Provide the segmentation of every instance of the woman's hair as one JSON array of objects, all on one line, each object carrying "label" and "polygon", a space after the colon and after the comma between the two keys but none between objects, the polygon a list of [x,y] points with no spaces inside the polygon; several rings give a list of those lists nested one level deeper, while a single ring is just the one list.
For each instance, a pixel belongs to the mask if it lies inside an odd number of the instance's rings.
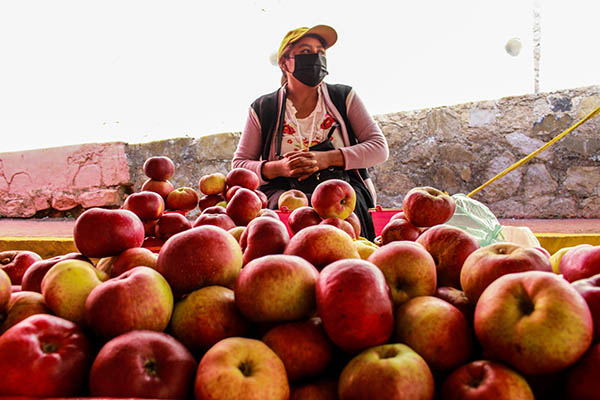
[{"label": "woman's hair", "polygon": [[[283,51],[281,56],[278,61],[278,64],[282,72],[282,76],[280,82],[282,87],[287,81],[287,75],[281,66],[281,60],[289,58],[289,54],[295,45],[299,41],[297,40],[287,45]],[[320,36],[313,33],[302,36],[302,38],[307,37],[312,37],[318,39],[323,47],[327,47],[327,42]]]}]

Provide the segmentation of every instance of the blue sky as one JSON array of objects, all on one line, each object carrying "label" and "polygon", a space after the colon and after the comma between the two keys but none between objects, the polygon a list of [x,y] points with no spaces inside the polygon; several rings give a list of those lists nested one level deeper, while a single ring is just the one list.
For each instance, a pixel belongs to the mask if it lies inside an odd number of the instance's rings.
[{"label": "blue sky", "polygon": [[[533,93],[532,29],[534,0],[396,1],[308,0],[297,2],[279,0],[159,1],[20,0],[0,2],[0,128],[3,143],[0,152],[50,147],[89,142],[124,141],[134,143],[182,136],[197,137],[209,134],[242,130],[250,102],[260,95],[277,89],[281,72],[268,61],[285,33],[292,28],[326,23],[338,30],[339,42],[328,51],[329,81],[353,85],[373,115]],[[597,2],[536,0],[541,9],[542,45],[540,84],[541,92],[599,84],[600,54],[594,48],[600,7]],[[514,36],[523,42],[519,56],[509,56],[503,46]]]}]

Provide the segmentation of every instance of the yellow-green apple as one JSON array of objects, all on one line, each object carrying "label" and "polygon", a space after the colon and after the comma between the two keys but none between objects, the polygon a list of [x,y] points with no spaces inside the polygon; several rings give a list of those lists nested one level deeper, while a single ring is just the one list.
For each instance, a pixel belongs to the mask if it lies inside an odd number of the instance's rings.
[{"label": "yellow-green apple", "polygon": [[75,244],[79,252],[87,257],[96,258],[101,258],[116,255],[129,248],[136,247],[141,247],[145,236],[143,223],[136,214],[128,210],[119,209],[117,210],[97,208],[92,208],[83,212],[76,220],[73,231],[73,236]]},{"label": "yellow-green apple", "polygon": [[380,247],[366,239],[358,239],[354,241],[355,247],[361,259],[366,260]]},{"label": "yellow-green apple", "polygon": [[89,387],[90,393],[93,397],[186,399],[191,396],[197,363],[193,356],[185,346],[171,336],[165,333],[145,330],[138,330],[122,334],[110,340],[103,345],[93,362],[89,375]]},{"label": "yellow-green apple", "polygon": [[210,225],[219,227],[225,230],[229,230],[237,226],[236,224],[230,216],[225,213],[222,213],[218,210],[221,209],[226,210],[222,207],[218,206],[214,206],[206,209],[196,218],[192,224],[192,228],[194,228],[205,225]]},{"label": "yellow-green apple", "polygon": [[475,332],[484,352],[492,359],[501,361],[525,374],[535,375],[556,372],[568,367],[580,358],[590,345],[593,338],[593,322],[589,308],[581,295],[563,278],[551,272],[539,271],[528,271],[504,275],[493,282],[484,290],[476,305],[474,319]]},{"label": "yellow-green apple", "polygon": [[59,317],[45,314],[31,316],[13,326],[0,337],[0,396],[51,397],[74,397],[84,395],[89,369],[94,356],[94,351],[91,343],[77,325],[72,322]]},{"label": "yellow-green apple", "polygon": [[79,260],[64,260],[57,263],[47,272],[42,281],[41,288],[45,303],[52,311],[55,315],[76,323],[81,326],[84,322],[85,304],[88,295],[94,288],[102,283],[92,264]]},{"label": "yellow-green apple", "polygon": [[226,183],[228,187],[232,187],[237,185],[253,191],[257,189],[260,183],[258,176],[252,171],[248,169],[242,168],[232,168],[226,176]]},{"label": "yellow-green apple", "polygon": [[266,217],[257,217],[250,221],[241,235],[239,242],[243,253],[243,261],[244,265],[255,259],[266,255],[275,254],[283,254],[284,251],[290,239],[286,226],[278,218]]},{"label": "yellow-green apple", "polygon": [[170,181],[166,180],[154,180],[150,178],[143,182],[141,187],[141,191],[147,191],[154,192],[162,196],[163,200],[166,201],[168,194],[175,189],[173,185]]},{"label": "yellow-green apple", "polygon": [[332,179],[320,183],[315,189],[311,197],[311,205],[321,218],[337,217],[345,220],[354,211],[356,203],[356,193],[354,189],[348,182],[338,179]]},{"label": "yellow-green apple", "polygon": [[0,252],[0,269],[7,273],[11,281],[12,285],[21,285],[22,278],[26,271],[33,263],[42,260],[39,254],[31,251],[23,250],[9,250]]},{"label": "yellow-green apple", "polygon": [[296,382],[305,379],[319,376],[325,373],[333,357],[333,345],[324,332],[320,318],[312,318],[308,320],[285,323],[272,328],[260,339],[265,343],[276,353],[283,362],[289,381]]},{"label": "yellow-green apple", "polygon": [[175,304],[170,324],[170,332],[194,354],[201,354],[219,341],[228,337],[245,336],[249,329],[249,323],[236,308],[233,290],[222,286],[207,286],[192,292]]},{"label": "yellow-green apple", "polygon": [[319,273],[314,266],[305,260],[296,256],[278,254],[264,256],[250,261],[240,272],[234,289],[236,306],[247,319],[257,322],[271,322],[292,321],[307,318],[315,311],[315,286]]},{"label": "yellow-green apple", "polygon": [[415,351],[405,344],[395,343],[376,346],[367,349],[354,357],[343,369],[338,381],[338,394],[340,400],[379,399],[413,399],[432,400],[434,395],[434,381],[432,373],[427,364]]},{"label": "yellow-green apple", "polygon": [[564,384],[565,399],[589,400],[593,400],[597,399],[600,392],[600,379],[598,379],[598,371],[600,371],[600,343],[594,343],[578,361],[570,368],[565,371]]},{"label": "yellow-green apple", "polygon": [[143,221],[153,221],[158,219],[162,214],[165,209],[165,202],[162,196],[157,193],[150,191],[143,191],[137,192],[128,195],[123,204],[123,209],[131,211],[139,217]]},{"label": "yellow-green apple", "polygon": [[462,366],[453,371],[444,381],[441,390],[441,400],[534,400],[534,395],[528,383],[524,377],[512,369],[502,364],[493,361],[485,360],[476,360]]},{"label": "yellow-green apple", "polygon": [[5,312],[8,306],[12,292],[12,287],[10,279],[8,275],[2,270],[0,270],[0,314]]},{"label": "yellow-green apple", "polygon": [[313,208],[309,206],[305,206],[296,209],[291,212],[288,218],[287,223],[289,227],[291,232],[294,234],[298,232],[302,229],[306,227],[316,225],[320,223],[322,219]]},{"label": "yellow-green apple", "polygon": [[243,264],[242,253],[239,243],[224,229],[209,225],[203,225],[177,234],[168,239],[161,248],[159,254],[157,262],[157,270],[166,278],[174,292],[179,295],[191,292],[205,286],[214,285],[219,285],[231,288],[233,287]]},{"label": "yellow-green apple", "polygon": [[152,179],[159,181],[165,181],[173,176],[175,167],[173,161],[169,157],[163,156],[153,156],[146,159],[143,165],[143,171],[146,176]]},{"label": "yellow-green apple", "polygon": [[280,358],[263,342],[255,339],[236,337],[221,340],[206,352],[199,363],[195,379],[194,392],[196,399],[226,400],[289,400],[290,390],[284,365]]},{"label": "yellow-green apple", "polygon": [[198,206],[201,211],[209,207],[215,206],[216,205],[224,200],[223,196],[219,194],[214,194],[216,195],[206,195],[201,197],[198,202]]},{"label": "yellow-green apple", "polygon": [[29,291],[33,291],[41,293],[41,289],[40,287],[42,279],[48,270],[59,261],[70,259],[76,259],[88,262],[92,264],[92,262],[88,257],[76,252],[72,252],[63,255],[59,255],[54,257],[37,261],[28,268],[23,276],[21,283],[22,290]]},{"label": "yellow-green apple", "polygon": [[194,188],[184,186],[179,188],[175,189],[169,193],[166,199],[166,205],[167,209],[172,210],[177,210],[186,212],[194,209],[198,206],[199,198],[198,194]]},{"label": "yellow-green apple", "polygon": [[198,187],[201,192],[205,195],[217,195],[223,193],[225,189],[226,185],[226,176],[222,173],[217,172],[209,174],[203,175],[199,180]]},{"label": "yellow-green apple", "polygon": [[460,289],[461,285],[460,277],[464,262],[470,254],[481,247],[477,239],[462,229],[448,225],[437,225],[428,229],[420,235],[416,241],[425,247],[428,252],[432,255],[436,265],[439,286],[450,286]]},{"label": "yellow-green apple", "polygon": [[227,213],[235,223],[237,226],[244,226],[257,216],[262,207],[262,202],[258,196],[254,191],[241,187],[243,188],[238,189],[228,202],[226,209]]},{"label": "yellow-green apple", "polygon": [[257,189],[253,191],[257,194],[261,201],[262,207],[264,209],[268,207],[268,198],[266,194],[262,191],[258,189]]},{"label": "yellow-green apple", "polygon": [[453,287],[447,286],[438,286],[435,291],[434,296],[446,301],[454,306],[461,311],[464,315],[468,324],[469,324],[472,329],[474,312],[475,308],[475,304],[471,303],[467,297],[462,290]]},{"label": "yellow-green apple", "polygon": [[536,249],[529,247],[524,247],[515,243],[505,242],[501,242],[488,245],[478,249],[471,253],[464,261],[460,274],[460,282],[462,289],[471,302],[476,303],[479,297],[486,287],[501,276],[512,273],[537,270],[538,271],[551,271],[551,267],[549,259]]},{"label": "yellow-green apple", "polygon": [[600,273],[600,246],[582,246],[580,245],[568,250],[562,257],[559,264],[559,272],[567,281],[572,282],[582,279],[587,278]]},{"label": "yellow-green apple", "polygon": [[398,218],[389,221],[384,227],[381,232],[381,240],[383,245],[396,241],[415,241],[421,233],[421,229],[415,226],[407,220],[402,218]]},{"label": "yellow-green apple", "polygon": [[309,202],[308,198],[305,193],[299,190],[295,189],[290,189],[281,194],[278,200],[278,209],[283,210],[287,210],[291,211],[301,207],[308,206]]},{"label": "yellow-green apple", "polygon": [[337,380],[329,378],[323,378],[321,379],[317,379],[313,381],[303,382],[297,385],[291,386],[290,400],[338,400],[337,391]]},{"label": "yellow-green apple", "polygon": [[39,314],[51,314],[51,310],[45,304],[42,294],[37,292],[23,291],[12,293],[6,309],[0,316],[0,335],[17,323],[32,315]]},{"label": "yellow-green apple", "polygon": [[572,286],[580,293],[586,302],[590,310],[592,316],[594,328],[594,342],[600,341],[600,273],[593,276],[572,282]]},{"label": "yellow-green apple", "polygon": [[358,253],[353,243],[353,239],[344,231],[331,225],[321,225],[321,224],[303,228],[291,238],[283,254],[300,256],[313,264],[319,271],[327,265],[335,261],[348,258],[360,259]]},{"label": "yellow-green apple", "polygon": [[245,231],[246,227],[242,226],[236,226],[232,228],[227,231],[239,242],[244,231]]},{"label": "yellow-green apple", "polygon": [[474,338],[470,327],[463,313],[451,304],[439,298],[431,296],[421,296],[412,298],[399,306],[395,312],[395,320],[396,326],[393,338],[395,342],[404,343],[421,355],[433,371],[450,371],[465,363],[470,359],[474,346]]},{"label": "yellow-green apple", "polygon": [[148,267],[140,266],[125,272],[119,276],[108,280],[95,287],[88,295],[85,304],[85,321],[95,334],[101,338],[108,339],[133,330],[148,330],[161,331],[165,330],[170,320],[174,303],[172,291],[164,277],[154,269]]},{"label": "yellow-green apple", "polygon": [[391,337],[394,327],[393,304],[389,289],[382,271],[371,262],[359,259],[345,259],[331,263],[322,270],[317,281],[316,290],[317,309],[327,335],[338,347],[348,352],[357,352],[366,348],[385,343]]},{"label": "yellow-green apple", "polygon": [[356,238],[359,238],[361,233],[361,226],[360,221],[358,217],[355,212],[353,212],[344,220],[350,223],[354,229]]},{"label": "yellow-green apple", "polygon": [[411,241],[395,241],[379,248],[372,253],[368,260],[375,265],[382,271],[392,296],[394,308],[412,298],[418,296],[429,296],[434,294],[437,282],[435,264],[432,257],[422,246]]},{"label": "yellow-green apple", "polygon": [[449,195],[433,187],[423,186],[425,187],[416,187],[409,190],[402,200],[403,211],[406,218],[414,225],[418,227],[429,227],[445,223],[453,216],[456,206],[453,198]]},{"label": "yellow-green apple", "polygon": [[140,247],[136,248],[130,248],[115,256],[111,257],[108,262],[99,263],[98,268],[102,270],[109,275],[110,279],[118,276],[124,272],[138,266],[144,266],[156,269],[157,258],[157,254],[146,248]]},{"label": "yellow-green apple", "polygon": [[357,238],[355,229],[350,223],[345,220],[335,217],[330,217],[322,220],[319,224],[331,225],[336,227],[342,230],[348,234],[353,240]]},{"label": "yellow-green apple", "polygon": [[154,232],[154,236],[162,240],[166,240],[172,236],[178,233],[186,230],[191,229],[192,225],[190,221],[183,215],[179,213],[164,213],[157,222],[155,226]]}]

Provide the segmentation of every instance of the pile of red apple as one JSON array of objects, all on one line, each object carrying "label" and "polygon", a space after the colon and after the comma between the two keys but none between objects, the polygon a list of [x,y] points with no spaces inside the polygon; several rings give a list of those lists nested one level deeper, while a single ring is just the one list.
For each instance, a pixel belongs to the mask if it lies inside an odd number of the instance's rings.
[{"label": "pile of red apple", "polygon": [[[338,225],[322,222],[336,218],[349,224],[356,200],[351,186],[342,181],[325,181],[314,192],[311,205],[296,207],[288,217],[292,236],[275,212],[267,212],[257,192],[258,179],[248,178],[247,169],[203,178],[198,186],[205,196],[218,196],[227,204],[207,206],[191,226],[167,237],[157,254],[142,246],[146,235],[140,209],[144,201],[117,210],[89,209],[76,220],[73,236],[78,252],[43,260],[33,252],[0,252],[0,309],[3,317],[0,332],[0,396],[67,397],[88,396],[109,397],[271,400],[275,399],[531,399],[535,398],[593,399],[600,393],[600,246],[580,245],[551,256],[543,250],[504,242],[484,247],[464,231],[444,224],[454,213],[453,198],[433,188],[415,188],[404,196],[403,212],[392,219],[382,231],[379,246]],[[229,200],[226,194],[237,185]]]}]

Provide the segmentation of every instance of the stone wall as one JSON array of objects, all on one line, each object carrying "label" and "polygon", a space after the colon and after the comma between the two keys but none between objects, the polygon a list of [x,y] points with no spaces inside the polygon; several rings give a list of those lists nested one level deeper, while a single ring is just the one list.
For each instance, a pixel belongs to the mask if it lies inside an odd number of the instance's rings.
[{"label": "stone wall", "polygon": [[[400,207],[405,193],[414,186],[433,186],[451,193],[469,193],[498,173],[540,147],[600,105],[600,85],[550,93],[503,98],[495,101],[487,101],[375,116],[390,145],[390,158],[386,162],[373,168],[371,172],[378,191],[378,203],[384,207]],[[225,133],[197,138],[178,138],[142,144],[111,143],[86,145],[0,154],[0,217],[76,216],[84,209],[96,206],[119,207],[128,193],[139,190],[146,177],[142,173],[143,161],[153,155],[168,155],[176,164],[175,176],[171,180],[174,186],[195,186],[202,175],[218,171],[227,173],[240,133]],[[600,218],[600,116],[596,116],[527,163],[476,194],[474,198],[486,204],[500,218]]]}]

